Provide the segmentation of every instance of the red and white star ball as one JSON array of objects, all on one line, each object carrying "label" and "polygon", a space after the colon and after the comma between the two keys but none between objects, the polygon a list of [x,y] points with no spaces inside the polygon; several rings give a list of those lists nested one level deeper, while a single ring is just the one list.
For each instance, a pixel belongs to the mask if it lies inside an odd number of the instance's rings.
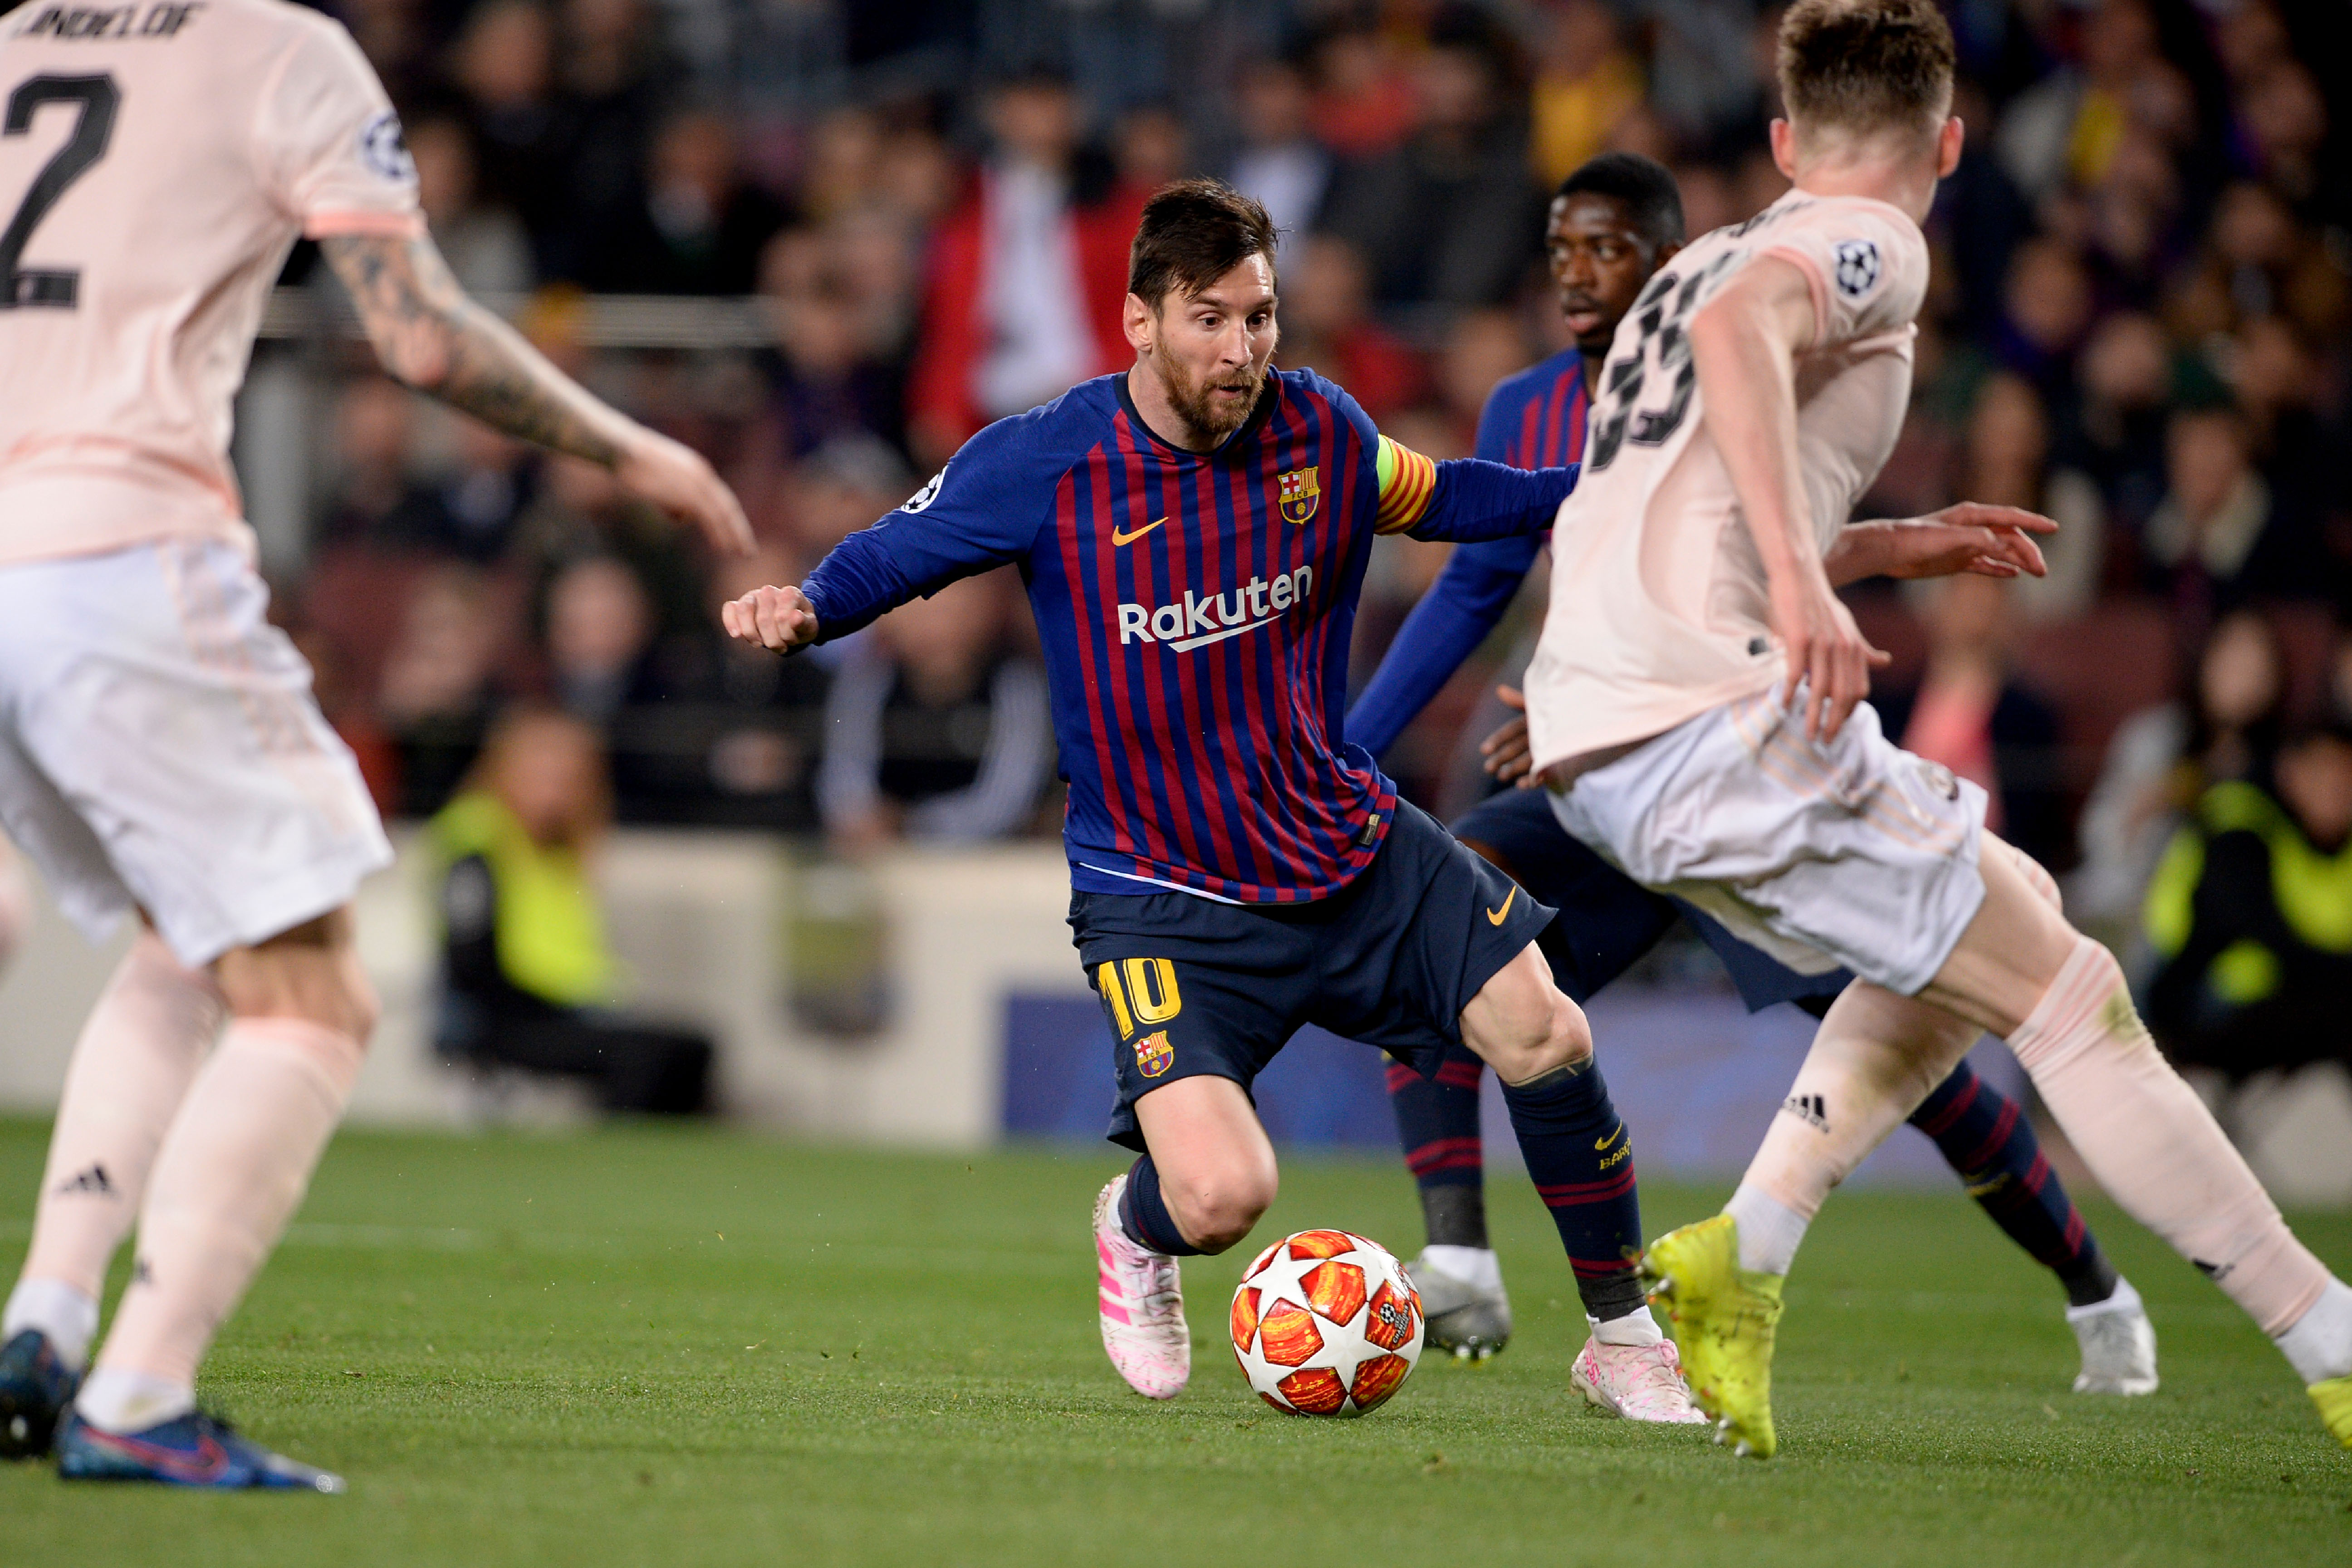
[{"label": "red and white star ball", "polygon": [[1292,1415],[1353,1417],[1375,1409],[1391,1396],[1410,1374],[1423,1344],[1424,1321],[1417,1291],[1399,1260],[1378,1244],[1346,1231],[1318,1229],[1297,1233],[1272,1245],[1254,1261],[1236,1289],[1231,1310],[1231,1336],[1238,1363],[1255,1391],[1275,1409]]}]

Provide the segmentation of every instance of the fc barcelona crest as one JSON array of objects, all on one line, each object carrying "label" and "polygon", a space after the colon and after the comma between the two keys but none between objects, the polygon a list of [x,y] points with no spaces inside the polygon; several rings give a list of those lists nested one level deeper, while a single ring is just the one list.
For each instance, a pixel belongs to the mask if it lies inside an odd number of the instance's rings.
[{"label": "fc barcelona crest", "polygon": [[1174,1053],[1165,1030],[1156,1032],[1135,1043],[1134,1049],[1139,1073],[1146,1078],[1156,1078],[1165,1073],[1172,1062]]},{"label": "fc barcelona crest", "polygon": [[1282,473],[1279,477],[1279,510],[1284,519],[1295,524],[1304,525],[1315,516],[1319,505],[1318,469],[1310,468]]}]

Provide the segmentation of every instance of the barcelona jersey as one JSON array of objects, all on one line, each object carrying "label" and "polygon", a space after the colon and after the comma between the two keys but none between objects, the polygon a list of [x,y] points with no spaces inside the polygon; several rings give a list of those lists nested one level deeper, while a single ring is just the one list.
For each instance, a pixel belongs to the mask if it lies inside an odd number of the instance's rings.
[{"label": "barcelona jersey", "polygon": [[1047,660],[1062,775],[1069,785],[1065,837],[1075,888],[1102,894],[1179,889],[1237,902],[1303,902],[1338,892],[1371,861],[1395,813],[1395,793],[1369,753],[1341,734],[1347,658],[1358,595],[1375,535],[1405,531],[1424,538],[1489,539],[1546,528],[1572,479],[1560,470],[1527,473],[1480,461],[1433,462],[1387,439],[1345,391],[1308,371],[1271,373],[1252,417],[1212,452],[1192,452],[1160,438],[1135,410],[1123,373],[1083,383],[1049,405],[986,427],[906,505],[838,545],[803,584],[825,641],[855,631],[896,605],[961,577],[1010,563],[1021,569]]},{"label": "barcelona jersey", "polygon": [[1580,464],[1583,452],[1588,401],[1581,353],[1574,345],[1496,384],[1482,412],[1475,455],[1524,469]]}]

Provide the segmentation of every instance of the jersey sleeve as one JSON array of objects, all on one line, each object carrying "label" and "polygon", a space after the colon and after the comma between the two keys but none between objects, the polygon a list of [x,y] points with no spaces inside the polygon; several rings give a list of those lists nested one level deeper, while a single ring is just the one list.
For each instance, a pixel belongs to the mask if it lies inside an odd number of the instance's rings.
[{"label": "jersey sleeve", "polygon": [[256,154],[266,186],[310,238],[362,235],[414,236],[425,232],[415,166],[406,148],[400,122],[374,73],[346,30],[328,19],[305,17],[292,43],[262,89],[256,126]]},{"label": "jersey sleeve", "polygon": [[835,547],[801,586],[818,616],[821,642],[845,636],[912,598],[928,595],[953,581],[1024,558],[1051,510],[1055,489],[1069,464],[1046,436],[1049,409],[995,422],[970,438],[933,479],[898,508]]},{"label": "jersey sleeve", "polygon": [[1807,277],[1816,320],[1815,350],[1899,331],[1912,324],[1924,300],[1930,268],[1926,245],[1918,228],[1897,211],[1875,202],[1826,201],[1781,226],[1760,253],[1789,260]]},{"label": "jersey sleeve", "polygon": [[1436,489],[1437,466],[1435,462],[1382,435],[1378,437],[1376,465],[1379,502],[1376,521],[1376,531],[1385,534],[1408,531],[1420,524],[1428,512]]}]

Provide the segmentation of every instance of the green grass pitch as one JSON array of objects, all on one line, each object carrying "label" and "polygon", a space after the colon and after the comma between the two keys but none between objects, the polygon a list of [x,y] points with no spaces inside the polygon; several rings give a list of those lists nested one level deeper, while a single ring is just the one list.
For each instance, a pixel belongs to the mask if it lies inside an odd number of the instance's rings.
[{"label": "green grass pitch", "polygon": [[[1427,1360],[1388,1408],[1354,1424],[1281,1418],[1252,1399],[1221,1340],[1228,1292],[1256,1244],[1186,1268],[1198,1347],[1194,1386],[1164,1407],[1129,1394],[1099,1352],[1087,1212],[1115,1160],[1083,1151],[1022,1150],[965,1160],[791,1145],[720,1132],[624,1128],[573,1137],[342,1136],[295,1227],[209,1363],[204,1395],[265,1439],[349,1475],[350,1496],[206,1496],[61,1485],[39,1466],[0,1467],[0,1563],[201,1564],[1201,1563],[2352,1563],[2352,1458],[2330,1445],[2284,1365],[2221,1296],[2110,1208],[2091,1217],[2150,1303],[2163,1347],[2164,1391],[2129,1403],[2071,1395],[2074,1352],[2055,1286],[1954,1194],[1845,1194],[1832,1202],[1798,1265],[1779,1369],[1780,1458],[1737,1463],[1692,1429],[1640,1429],[1583,1414],[1566,1380],[1583,1327],[1549,1222],[1522,1182],[1497,1183],[1493,1208],[1520,1322],[1512,1349],[1485,1369]],[[1297,1158],[1260,1239],[1315,1225],[1345,1226],[1410,1251],[1420,1233],[1410,1182],[1392,1162]],[[37,1181],[44,1129],[0,1122],[0,1189],[23,1206]],[[1721,1193],[1654,1186],[1646,1194],[1652,1233],[1712,1207]],[[2339,1269],[2352,1268],[2352,1218],[2304,1215],[2302,1232]],[[13,1279],[26,1208],[0,1227],[0,1266]]]}]

